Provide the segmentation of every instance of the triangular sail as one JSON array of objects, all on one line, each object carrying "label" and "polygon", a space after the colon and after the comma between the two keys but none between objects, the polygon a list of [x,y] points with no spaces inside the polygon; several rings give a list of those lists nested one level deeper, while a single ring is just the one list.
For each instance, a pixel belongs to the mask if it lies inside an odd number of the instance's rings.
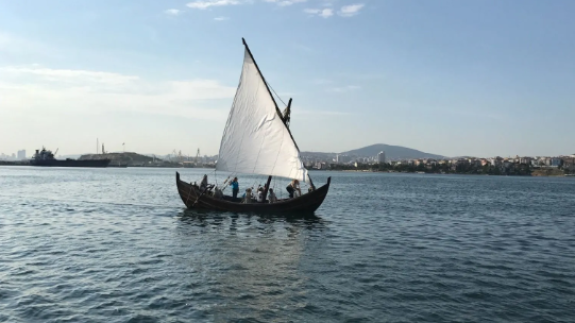
[{"label": "triangular sail", "polygon": [[242,73],[240,81],[232,107],[228,117],[220,147],[216,169],[220,171],[227,171],[236,173],[270,175],[300,180],[309,183],[308,173],[303,164],[298,147],[285,124],[273,98],[246,44]]}]

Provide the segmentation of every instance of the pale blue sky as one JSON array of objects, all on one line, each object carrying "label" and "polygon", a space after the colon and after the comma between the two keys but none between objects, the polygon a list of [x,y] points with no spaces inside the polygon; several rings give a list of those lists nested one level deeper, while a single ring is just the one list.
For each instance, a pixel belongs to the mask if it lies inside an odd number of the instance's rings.
[{"label": "pale blue sky", "polygon": [[442,155],[506,156],[511,155],[551,155],[575,153],[575,19],[575,1],[498,0],[494,1],[380,1],[316,0],[282,1],[248,0],[187,1],[115,0],[93,1],[0,0],[0,152],[11,153],[25,147],[29,152],[43,144],[66,155],[94,151],[97,137],[111,150],[121,150],[122,141],[131,152],[167,154],[174,149],[193,155],[197,148],[210,155],[217,153],[225,122],[240,75],[243,56],[242,36],[247,40],[266,78],[285,101],[294,97],[292,130],[301,150],[338,152],[378,143],[400,145]]}]

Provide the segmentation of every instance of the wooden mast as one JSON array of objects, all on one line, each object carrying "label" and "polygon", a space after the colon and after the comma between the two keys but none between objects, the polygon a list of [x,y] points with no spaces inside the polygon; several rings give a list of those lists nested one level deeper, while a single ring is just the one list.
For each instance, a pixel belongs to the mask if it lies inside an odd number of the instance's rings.
[{"label": "wooden mast", "polygon": [[266,185],[264,187],[263,198],[263,202],[265,202],[267,197],[271,181],[272,177],[271,174],[268,178]]},{"label": "wooden mast", "polygon": [[283,121],[287,128],[289,128],[289,125],[291,117],[291,110],[292,98],[290,98],[287,106],[284,110],[283,115]]}]

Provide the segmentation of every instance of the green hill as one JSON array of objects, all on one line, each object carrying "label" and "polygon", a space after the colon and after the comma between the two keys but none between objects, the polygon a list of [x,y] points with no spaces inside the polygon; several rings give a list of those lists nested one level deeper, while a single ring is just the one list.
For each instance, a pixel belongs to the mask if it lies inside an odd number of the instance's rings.
[{"label": "green hill", "polygon": [[427,158],[440,159],[447,158],[444,156],[423,152],[418,150],[400,146],[389,145],[385,144],[377,144],[373,145],[354,150],[341,153],[347,155],[355,155],[361,157],[367,157],[376,156],[380,151],[384,151],[387,159],[408,159]]},{"label": "green hill", "polygon": [[111,161],[110,165],[113,166],[119,165],[128,166],[144,166],[163,163],[163,160],[131,152],[124,152],[122,153],[116,153],[94,154],[88,154],[80,156],[79,160],[91,160],[110,159]]}]

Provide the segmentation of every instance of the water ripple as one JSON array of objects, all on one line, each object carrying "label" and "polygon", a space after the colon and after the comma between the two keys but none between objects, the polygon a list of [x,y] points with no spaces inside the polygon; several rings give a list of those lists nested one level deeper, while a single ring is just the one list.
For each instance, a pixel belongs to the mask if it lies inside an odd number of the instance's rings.
[{"label": "water ripple", "polygon": [[[574,236],[575,182],[571,179],[328,173],[318,171],[314,177],[318,183],[333,175],[333,188],[316,216],[304,218],[188,211],[183,209],[174,187],[173,170],[122,169],[82,170],[19,168],[0,168],[0,322],[416,322],[570,322],[575,316],[575,240]],[[181,175],[193,181],[201,176],[201,170],[184,170]]]}]

